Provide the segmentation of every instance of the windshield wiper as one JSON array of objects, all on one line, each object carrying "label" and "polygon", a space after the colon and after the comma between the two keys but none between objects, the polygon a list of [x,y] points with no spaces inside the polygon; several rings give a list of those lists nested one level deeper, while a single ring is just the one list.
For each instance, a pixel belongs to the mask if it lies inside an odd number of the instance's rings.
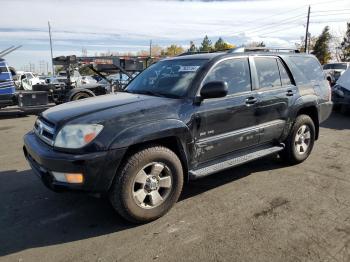
[{"label": "windshield wiper", "polygon": [[131,93],[138,94],[148,95],[155,96],[164,96],[162,97],[166,96],[159,93],[147,90],[142,90],[138,91],[140,90],[134,90],[136,91],[131,91]]},{"label": "windshield wiper", "polygon": [[132,91],[127,91],[127,92],[135,94],[149,95],[152,96],[162,97],[171,98],[175,98],[177,99],[181,97],[182,96],[174,95],[176,94],[160,93],[148,90],[134,90]]}]

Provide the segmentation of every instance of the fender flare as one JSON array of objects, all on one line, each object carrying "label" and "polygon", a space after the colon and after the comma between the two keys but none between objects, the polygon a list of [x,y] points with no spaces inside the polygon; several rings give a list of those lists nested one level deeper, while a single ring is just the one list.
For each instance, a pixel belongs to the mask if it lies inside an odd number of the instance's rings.
[{"label": "fender flare", "polygon": [[193,139],[190,131],[188,127],[182,121],[175,119],[167,119],[161,120],[148,122],[128,127],[115,135],[108,147],[110,149],[127,148],[133,145],[166,138],[167,137],[176,137],[183,143],[190,143]]}]

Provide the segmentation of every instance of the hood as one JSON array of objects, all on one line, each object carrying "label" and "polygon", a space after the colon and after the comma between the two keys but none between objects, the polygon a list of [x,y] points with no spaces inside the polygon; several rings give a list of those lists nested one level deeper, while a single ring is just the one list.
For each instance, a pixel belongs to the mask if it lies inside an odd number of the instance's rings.
[{"label": "hood", "polygon": [[341,75],[336,84],[343,87],[344,88],[350,91],[350,68],[348,69]]},{"label": "hood", "polygon": [[55,124],[62,122],[66,122],[89,114],[96,113],[106,110],[116,108],[123,106],[141,102],[141,101],[158,98],[156,97],[148,96],[126,93],[115,93],[117,94],[112,94],[89,98],[83,100],[75,101],[56,106],[47,110],[42,113],[42,116],[47,120]]}]

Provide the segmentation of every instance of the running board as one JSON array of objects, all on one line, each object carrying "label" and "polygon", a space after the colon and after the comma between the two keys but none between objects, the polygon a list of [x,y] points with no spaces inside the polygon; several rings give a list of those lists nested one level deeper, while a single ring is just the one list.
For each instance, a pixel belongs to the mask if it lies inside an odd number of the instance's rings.
[{"label": "running board", "polygon": [[193,170],[189,171],[189,179],[193,180],[210,175],[217,172],[237,166],[257,159],[273,154],[280,152],[284,149],[284,145],[279,145],[281,146],[276,146],[263,149],[253,152],[246,154],[233,156],[229,156],[221,160],[222,161]]}]

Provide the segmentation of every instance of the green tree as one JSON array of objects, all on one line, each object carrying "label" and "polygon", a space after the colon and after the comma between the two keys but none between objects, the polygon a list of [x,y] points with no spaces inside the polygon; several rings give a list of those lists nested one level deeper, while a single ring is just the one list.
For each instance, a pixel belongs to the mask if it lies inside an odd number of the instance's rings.
[{"label": "green tree", "polygon": [[340,53],[340,57],[342,61],[350,61],[350,23],[347,23],[347,29],[345,35],[345,36],[339,47]]},{"label": "green tree", "polygon": [[167,47],[163,53],[163,55],[168,56],[173,56],[178,55],[184,52],[184,48],[181,46],[175,45],[177,44],[173,44],[168,47]]},{"label": "green tree", "polygon": [[214,45],[215,51],[222,51],[234,48],[236,46],[231,44],[230,44],[226,42],[220,37],[215,43]]},{"label": "green tree", "polygon": [[263,41],[261,42],[251,42],[244,45],[244,46],[249,48],[260,47],[266,47],[265,43]]},{"label": "green tree", "polygon": [[321,64],[325,64],[331,59],[331,55],[329,47],[329,43],[331,39],[331,35],[329,31],[329,27],[327,25],[323,30],[320,36],[318,37],[314,47],[314,49],[312,53],[313,54],[318,58],[321,63]]},{"label": "green tree", "polygon": [[198,49],[202,52],[209,52],[213,50],[212,43],[210,39],[209,39],[207,35],[206,35],[203,40],[201,44],[201,47]]}]

